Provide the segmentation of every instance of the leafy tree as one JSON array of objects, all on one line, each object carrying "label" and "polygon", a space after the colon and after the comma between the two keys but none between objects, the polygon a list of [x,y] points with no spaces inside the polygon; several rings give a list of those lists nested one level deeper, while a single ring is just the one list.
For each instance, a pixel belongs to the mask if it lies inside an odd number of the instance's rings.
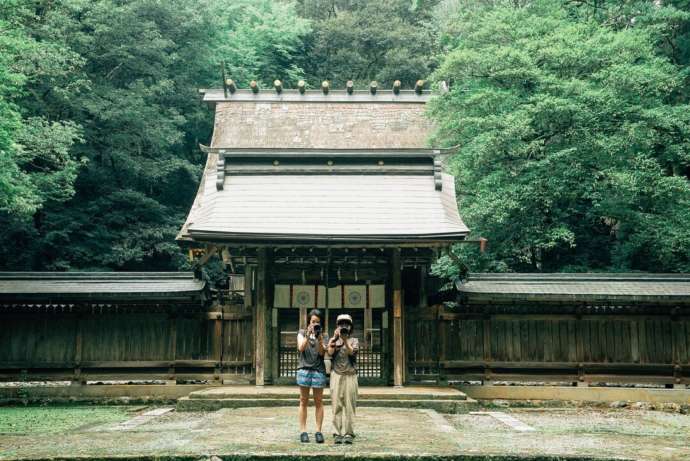
[{"label": "leafy tree", "polygon": [[[32,171],[33,183],[22,183],[28,192],[44,191],[45,205],[27,219],[14,213],[0,213],[0,224],[9,236],[0,243],[1,265],[7,268],[59,270],[84,269],[154,270],[184,268],[184,257],[174,240],[194,196],[205,158],[197,144],[210,138],[213,113],[198,102],[198,88],[220,85],[220,61],[227,60],[229,68],[250,77],[261,71],[285,75],[297,70],[289,55],[269,53],[296,40],[306,29],[306,21],[298,19],[289,4],[253,3],[248,1],[204,0],[198,2],[145,0],[66,0],[61,2],[17,0],[17,7],[5,14],[14,20],[13,31],[24,34],[19,43],[37,44],[32,55],[24,53],[14,63],[22,67],[24,91],[13,102],[12,111],[21,110],[26,129],[12,140],[15,144],[25,141],[26,147],[17,147],[11,157],[18,168],[30,169],[49,166],[55,170],[48,182],[43,170]],[[236,48],[239,42],[263,50],[258,67],[249,68],[249,61]],[[55,166],[66,159],[83,166],[79,170],[62,168],[59,175]],[[23,123],[19,116],[7,119],[11,124]]]},{"label": "leafy tree", "polygon": [[299,13],[313,20],[313,32],[308,38],[303,66],[312,84],[319,86],[322,80],[330,80],[336,87],[343,87],[347,80],[352,79],[362,86],[374,80],[388,87],[398,78],[408,89],[417,80],[426,77],[436,66],[435,33],[431,20],[432,7],[438,2],[401,0],[387,2],[324,0],[301,0]]},{"label": "leafy tree", "polygon": [[544,0],[523,7],[505,6],[460,14],[442,40],[451,49],[433,79],[451,81],[451,91],[430,103],[430,115],[438,122],[437,143],[459,149],[449,164],[456,175],[461,213],[475,234],[488,237],[491,253],[479,259],[466,258],[477,269],[534,271],[604,270],[690,271],[690,183],[688,179],[690,124],[690,109],[682,97],[687,85],[687,74],[657,47],[658,30],[645,26],[617,27],[586,18],[577,18],[558,2]]},{"label": "leafy tree", "polygon": [[294,2],[276,2],[268,0],[262,0],[258,2],[230,2],[226,10],[229,27],[219,47],[218,53],[227,61],[229,74],[241,84],[248,84],[250,80],[255,80],[271,86],[274,79],[279,79],[289,85],[294,84],[305,75],[298,63],[298,58],[303,49],[302,40],[310,31],[310,21],[296,15]]},{"label": "leafy tree", "polygon": [[62,120],[58,117],[50,119],[43,114],[33,115],[19,104],[34,82],[52,78],[80,63],[66,50],[53,44],[36,41],[28,35],[22,21],[33,17],[30,11],[20,2],[8,2],[0,11],[0,212],[27,217],[38,210],[48,201],[63,201],[69,199],[74,193],[73,185],[81,162],[72,156],[70,150],[73,145],[81,140],[79,127],[69,120]]}]

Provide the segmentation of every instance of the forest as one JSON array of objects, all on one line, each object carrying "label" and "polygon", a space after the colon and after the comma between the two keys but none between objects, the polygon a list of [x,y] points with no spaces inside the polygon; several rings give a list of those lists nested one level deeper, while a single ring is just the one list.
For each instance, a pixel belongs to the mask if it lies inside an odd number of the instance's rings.
[{"label": "forest", "polygon": [[315,89],[326,79],[337,89],[351,79],[362,88],[374,79],[384,89],[398,79],[409,90],[417,79],[448,82],[449,91],[434,97],[426,110],[437,127],[429,145],[455,149],[447,169],[455,176],[459,209],[474,238],[489,239],[484,254],[474,245],[456,245],[454,258],[442,257],[434,271],[452,276],[463,270],[505,272],[560,272],[611,271],[690,272],[690,0],[298,0],[2,0],[0,10],[0,270],[66,271],[71,270],[185,270],[189,264],[175,237],[194,198],[205,156],[197,146],[210,138],[214,113],[199,102],[198,89],[221,86],[221,64],[242,89],[253,79],[266,86],[278,78],[290,89],[302,78]]}]

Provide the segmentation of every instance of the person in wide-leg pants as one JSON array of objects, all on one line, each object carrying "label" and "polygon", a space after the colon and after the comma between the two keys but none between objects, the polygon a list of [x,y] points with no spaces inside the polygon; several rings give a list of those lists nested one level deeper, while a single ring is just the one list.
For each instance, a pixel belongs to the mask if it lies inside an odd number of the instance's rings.
[{"label": "person in wide-leg pants", "polygon": [[356,355],[359,349],[358,340],[352,337],[352,319],[348,314],[339,315],[336,321],[337,327],[332,338],[328,343],[328,352],[332,359],[332,368],[330,380],[330,387],[332,406],[335,443],[352,443],[355,436],[354,425],[358,392],[358,381],[356,365]]}]

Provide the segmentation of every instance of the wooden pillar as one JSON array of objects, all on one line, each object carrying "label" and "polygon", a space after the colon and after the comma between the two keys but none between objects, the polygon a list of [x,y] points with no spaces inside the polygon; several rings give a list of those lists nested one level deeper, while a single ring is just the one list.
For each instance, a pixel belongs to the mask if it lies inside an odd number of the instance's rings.
[{"label": "wooden pillar", "polygon": [[270,330],[271,334],[271,350],[270,354],[271,360],[271,373],[272,381],[274,384],[279,377],[279,364],[280,356],[279,358],[280,337],[278,325],[278,309],[271,307],[271,326]]},{"label": "wooden pillar", "polygon": [[75,318],[75,326],[76,330],[75,335],[74,369],[71,385],[81,385],[86,384],[86,381],[82,378],[81,373],[82,351],[83,347],[83,318],[84,314],[78,313]]},{"label": "wooden pillar", "polygon": [[371,305],[371,286],[370,281],[367,281],[366,288],[366,301],[365,305],[363,326],[364,330],[364,348],[370,348],[373,341],[372,335],[373,315]]},{"label": "wooden pillar", "polygon": [[166,384],[172,385],[176,385],[176,376],[175,363],[176,357],[177,335],[177,328],[178,316],[177,312],[171,311],[168,314],[168,329],[169,333],[168,346],[168,351],[169,363],[168,374]]},{"label": "wooden pillar", "polygon": [[[221,381],[221,376],[223,365],[224,334],[223,329],[223,318],[222,311],[219,311],[214,314],[213,318],[208,320],[213,321],[213,337],[212,346],[213,352],[212,356],[216,363],[214,367],[214,381],[219,382]],[[222,309],[224,306],[218,306],[217,309]]]},{"label": "wooden pillar", "polygon": [[393,376],[394,386],[398,387],[404,385],[404,369],[405,365],[402,314],[403,307],[401,277],[401,251],[399,247],[392,250],[391,261],[393,318]]},{"label": "wooden pillar", "polygon": [[255,371],[256,385],[261,386],[265,385],[270,378],[271,371],[270,358],[271,341],[270,340],[270,325],[271,321],[270,302],[270,279],[269,274],[270,260],[270,249],[260,248],[257,252],[258,264],[256,270],[256,297],[254,321],[255,327]]},{"label": "wooden pillar", "polygon": [[247,264],[245,267],[244,290],[244,306],[245,312],[251,312],[252,307],[254,306],[253,293],[252,291],[254,286],[254,266]]}]

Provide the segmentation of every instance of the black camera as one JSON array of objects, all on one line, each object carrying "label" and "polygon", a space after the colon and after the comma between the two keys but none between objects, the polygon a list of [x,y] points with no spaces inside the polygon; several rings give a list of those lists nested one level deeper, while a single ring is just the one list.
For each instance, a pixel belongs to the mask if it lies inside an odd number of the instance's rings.
[{"label": "black camera", "polygon": [[314,324],[313,327],[313,331],[315,336],[320,336],[322,331],[322,328],[320,324]]},{"label": "black camera", "polygon": [[340,333],[344,335],[349,336],[351,332],[351,327],[348,325],[343,325],[339,327],[340,329]]}]

